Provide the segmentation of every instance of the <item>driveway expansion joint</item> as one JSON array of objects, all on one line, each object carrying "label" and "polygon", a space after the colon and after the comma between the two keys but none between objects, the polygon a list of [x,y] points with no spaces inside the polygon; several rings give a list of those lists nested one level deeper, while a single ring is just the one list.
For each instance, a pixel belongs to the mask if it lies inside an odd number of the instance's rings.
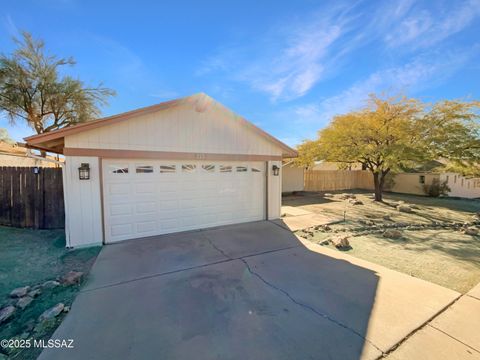
[{"label": "driveway expansion joint", "polygon": [[458,342],[467,347],[480,354],[480,350],[477,349],[466,343],[465,343],[462,341],[439,328],[429,323],[429,324],[426,325],[444,334],[450,338]]},{"label": "driveway expansion joint", "polygon": [[429,326],[433,328],[437,329],[431,325],[431,322],[442,314],[450,308],[463,297],[460,293],[457,297],[441,309],[428,319],[422,324],[413,330],[384,353],[380,358],[388,355],[392,353],[396,350],[404,343],[413,336],[419,331]]}]

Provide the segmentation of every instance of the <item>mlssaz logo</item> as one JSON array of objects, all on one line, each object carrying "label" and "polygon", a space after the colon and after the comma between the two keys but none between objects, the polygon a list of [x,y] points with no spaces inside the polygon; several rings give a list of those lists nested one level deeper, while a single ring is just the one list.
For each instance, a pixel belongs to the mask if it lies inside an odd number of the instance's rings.
[{"label": "mlssaz logo", "polygon": [[74,344],[73,346],[74,340],[72,339],[50,339],[46,341],[42,339],[38,340],[34,340],[34,347],[39,348],[74,348]]}]

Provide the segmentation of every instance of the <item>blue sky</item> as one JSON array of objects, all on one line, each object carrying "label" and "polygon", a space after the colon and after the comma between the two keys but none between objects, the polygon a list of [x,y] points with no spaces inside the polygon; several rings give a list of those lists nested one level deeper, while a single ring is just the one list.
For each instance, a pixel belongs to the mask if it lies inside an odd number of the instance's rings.
[{"label": "blue sky", "polygon": [[[480,98],[480,0],[454,1],[310,1],[160,1],[23,0],[3,2],[0,17],[0,52],[9,54],[13,49],[12,37],[24,29],[45,40],[49,52],[64,57],[73,56],[78,64],[67,71],[90,84],[103,83],[118,93],[103,110],[105,116],[199,92],[205,92],[288,144],[295,145],[304,139],[315,137],[316,131],[325,126],[334,115],[358,108],[371,92],[395,94],[401,92],[429,102],[447,98]],[[1,117],[0,127],[6,127],[17,141],[33,132],[22,124],[12,127]]]}]

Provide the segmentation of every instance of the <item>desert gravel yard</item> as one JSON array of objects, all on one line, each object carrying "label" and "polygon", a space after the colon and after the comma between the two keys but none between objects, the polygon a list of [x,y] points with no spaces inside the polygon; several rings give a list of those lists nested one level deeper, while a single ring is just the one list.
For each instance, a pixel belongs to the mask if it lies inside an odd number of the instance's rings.
[{"label": "desert gravel yard", "polygon": [[[319,226],[296,232],[299,236],[331,248],[335,248],[329,240],[335,237],[347,237],[351,246],[342,250],[352,255],[437,284],[464,293],[480,282],[480,236],[476,234],[480,228],[477,214],[480,210],[480,201],[449,198],[430,198],[418,196],[394,194],[386,194],[384,203],[373,202],[370,193],[356,191],[347,193],[352,197],[346,196],[347,192],[302,194],[284,197],[283,204],[310,212],[330,216],[343,221],[327,226]],[[389,229],[398,232],[400,236],[386,237],[383,233]],[[411,212],[402,212],[397,209],[399,205],[409,207]],[[361,203],[354,206],[355,200]]]},{"label": "desert gravel yard", "polygon": [[[79,290],[100,249],[95,247],[71,251],[65,248],[65,241],[64,230],[36,230],[0,227],[0,320],[0,339],[19,340],[48,339],[61,321]],[[8,359],[36,359],[42,349],[30,347],[25,349],[0,348],[0,360],[8,355]],[[81,277],[70,282],[66,281],[64,277],[71,271],[75,271],[77,275],[82,273]],[[53,308],[58,304],[62,304],[49,313],[49,319],[39,320],[45,311]],[[13,289],[25,290],[26,295],[10,296]],[[5,315],[9,309],[13,310],[13,314],[4,320],[1,314]]]}]

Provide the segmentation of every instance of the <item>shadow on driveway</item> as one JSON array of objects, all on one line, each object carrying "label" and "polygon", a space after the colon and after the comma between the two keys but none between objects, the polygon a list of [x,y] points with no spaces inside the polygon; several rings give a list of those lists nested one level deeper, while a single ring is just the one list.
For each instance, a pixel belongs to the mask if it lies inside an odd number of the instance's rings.
[{"label": "shadow on driveway", "polygon": [[455,292],[365,262],[360,264],[303,244],[289,231],[274,223],[264,221],[127,241],[104,247],[92,270],[87,284],[75,301],[70,312],[52,339],[74,339],[74,349],[48,349],[41,354],[40,359],[281,359],[375,359],[457,297]]}]

